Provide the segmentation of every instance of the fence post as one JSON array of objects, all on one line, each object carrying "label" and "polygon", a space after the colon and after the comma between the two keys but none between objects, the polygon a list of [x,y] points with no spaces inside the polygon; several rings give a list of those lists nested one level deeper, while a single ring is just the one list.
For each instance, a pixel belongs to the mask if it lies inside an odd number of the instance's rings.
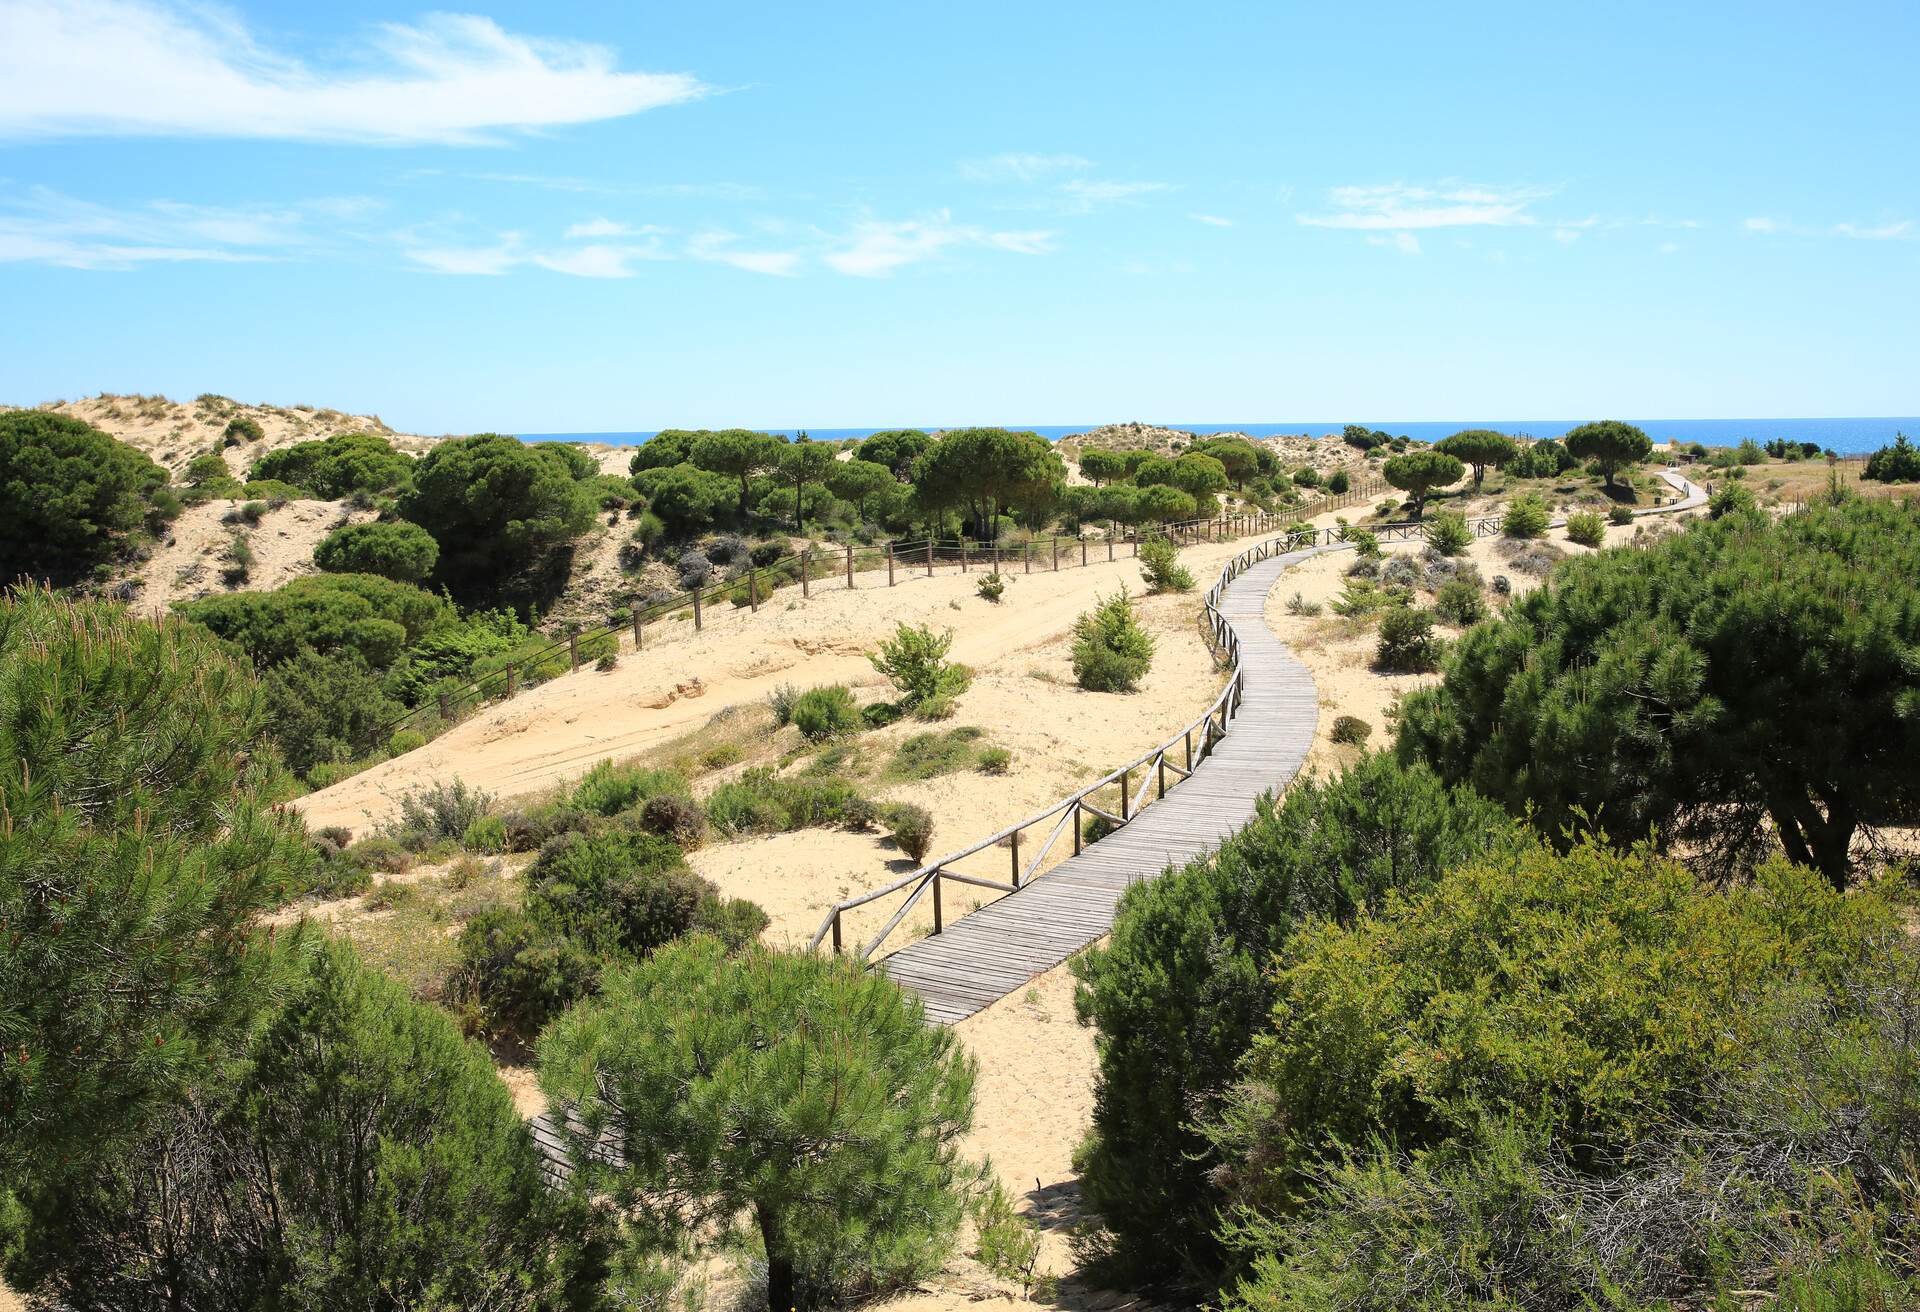
[{"label": "fence post", "polygon": [[580,663],[578,640],[578,632],[569,633],[569,645],[570,659],[572,668],[577,670]]},{"label": "fence post", "polygon": [[854,587],[854,546],[849,542],[846,549],[846,575],[847,585],[850,590]]},{"label": "fence post", "polygon": [[1051,539],[1051,568],[1052,572],[1058,572],[1059,566],[1059,540],[1057,535]]},{"label": "fence post", "polygon": [[890,541],[886,546],[886,560],[888,580],[888,587],[895,586],[895,561],[893,545]]},{"label": "fence post", "polygon": [[636,651],[643,647],[643,624],[641,607],[638,602],[632,602],[629,606]]},{"label": "fence post", "polygon": [[803,551],[801,557],[803,598],[810,596],[811,559],[814,547],[810,543]]},{"label": "fence post", "polygon": [[1084,568],[1088,564],[1088,551],[1086,538],[1082,537],[1080,541],[1082,559],[1081,563]]},{"label": "fence post", "polygon": [[1030,539],[1025,544],[1024,550],[1023,573],[1028,574],[1032,573],[1032,543]]},{"label": "fence post", "polygon": [[1016,890],[1020,887],[1021,871],[1019,855],[1019,830],[1015,829],[1011,835],[1011,882]]},{"label": "fence post", "polygon": [[961,571],[964,575],[968,572],[968,543],[963,535],[960,540],[960,555]]},{"label": "fence post", "polygon": [[930,535],[926,545],[925,567],[927,577],[932,577],[934,570],[934,556],[933,539]]},{"label": "fence post", "polygon": [[443,723],[450,721],[451,717],[450,700],[447,693],[441,692],[437,697],[439,715]]},{"label": "fence post", "polygon": [[697,587],[692,590],[693,613],[696,632],[700,631],[703,626],[701,588]]},{"label": "fence post", "polygon": [[506,695],[510,698],[517,692],[518,676],[517,664],[509,664],[506,668]]},{"label": "fence post", "polygon": [[1073,820],[1072,825],[1074,837],[1073,850],[1076,857],[1082,853],[1083,845],[1081,806],[1079,798],[1075,798],[1073,804]]},{"label": "fence post", "polygon": [[757,613],[759,601],[757,594],[757,567],[750,566],[748,579],[749,583],[749,594],[750,608]]},{"label": "fence post", "polygon": [[1108,557],[1110,563],[1115,559],[1114,544],[1113,538],[1110,534],[1107,538]]},{"label": "fence post", "polygon": [[1120,777],[1120,808],[1121,818],[1123,822],[1130,819],[1130,770],[1123,770]]},{"label": "fence post", "polygon": [[942,886],[940,876],[940,872],[937,868],[933,873],[932,882],[934,924],[933,933],[938,936],[943,930]]},{"label": "fence post", "polygon": [[835,955],[839,955],[842,950],[841,917],[837,907],[834,912],[832,923],[832,947]]}]

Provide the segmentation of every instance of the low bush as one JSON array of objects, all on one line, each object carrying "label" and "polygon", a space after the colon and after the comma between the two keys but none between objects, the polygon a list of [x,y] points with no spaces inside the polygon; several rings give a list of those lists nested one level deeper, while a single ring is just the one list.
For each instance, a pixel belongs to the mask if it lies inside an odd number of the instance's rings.
[{"label": "low bush", "polygon": [[698,804],[689,797],[671,794],[649,798],[641,807],[640,824],[648,832],[670,839],[685,852],[699,847],[704,835],[705,818]]},{"label": "low bush", "polygon": [[1434,613],[1447,623],[1463,628],[1475,624],[1488,617],[1490,611],[1477,578],[1457,576],[1441,585],[1435,594],[1433,607]]},{"label": "low bush", "polygon": [[387,827],[387,834],[412,851],[419,851],[440,840],[461,841],[472,825],[485,818],[493,802],[493,796],[456,779],[430,784],[400,797],[400,816]]},{"label": "low bush", "polygon": [[525,1035],[537,1034],[553,1018],[595,989],[599,966],[592,954],[559,931],[543,926],[524,910],[501,908],[483,912],[465,924],[459,938],[459,963],[449,981],[446,996],[457,1011],[469,1011],[480,1028]]},{"label": "low bush", "polygon": [[1008,579],[996,569],[982,576],[976,587],[977,596],[992,603],[999,603],[1002,599],[1008,584]]},{"label": "low bush", "polygon": [[1401,673],[1429,672],[1437,669],[1444,644],[1434,633],[1431,613],[1403,605],[1387,610],[1380,622],[1376,658],[1382,669]]},{"label": "low bush", "polygon": [[901,803],[887,807],[883,812],[882,817],[896,846],[916,863],[924,862],[930,850],[934,829],[933,817],[926,808],[910,803]]},{"label": "low bush", "polygon": [[1196,583],[1190,571],[1178,563],[1178,549],[1171,540],[1155,536],[1141,543],[1138,552],[1142,576],[1149,594],[1191,591]]},{"label": "low bush", "polygon": [[1002,747],[989,747],[981,751],[978,760],[978,769],[983,773],[996,776],[1007,774],[1011,768],[1012,754],[1010,750]]},{"label": "low bush", "polygon": [[1752,510],[1757,504],[1755,496],[1751,489],[1737,483],[1725,483],[1715,489],[1709,499],[1708,506],[1710,517],[1717,519],[1742,511]]},{"label": "low bush", "polygon": [[1567,538],[1574,543],[1592,548],[1598,548],[1604,540],[1606,524],[1599,514],[1591,512],[1575,512],[1567,517],[1565,529]]},{"label": "low bush", "polygon": [[593,815],[612,817],[632,809],[653,798],[665,795],[691,796],[691,788],[684,776],[673,770],[649,768],[632,763],[618,764],[610,759],[597,763],[576,784],[568,799],[571,807]]},{"label": "low bush", "polygon": [[1635,517],[1633,510],[1626,505],[1616,504],[1609,508],[1607,518],[1610,524],[1616,526],[1631,524]]},{"label": "low bush", "polygon": [[764,766],[747,769],[739,779],[721,785],[706,801],[707,820],[716,831],[731,838],[754,833],[774,833],[859,822],[866,813],[860,805],[864,800],[850,781],[830,776],[780,776]]},{"label": "low bush", "polygon": [[917,733],[900,741],[885,770],[888,780],[922,781],[969,768],[978,762],[979,754],[978,743],[984,731],[972,726],[961,726],[950,730]]},{"label": "low bush", "polygon": [[690,931],[701,899],[717,895],[715,889],[685,866],[681,849],[668,838],[617,824],[592,833],[563,835],[547,842],[526,874],[526,910],[540,925],[564,935],[595,955],[642,954]]},{"label": "low bush", "polygon": [[375,835],[365,838],[347,848],[342,856],[367,870],[390,874],[403,873],[414,865],[414,854],[391,837]]},{"label": "low bush", "polygon": [[439,558],[439,544],[423,529],[404,520],[347,525],[332,532],[314,549],[314,562],[321,570],[331,573],[372,574],[407,583],[418,583],[431,576]]},{"label": "low bush", "polygon": [[1332,742],[1351,745],[1363,745],[1371,733],[1371,726],[1368,722],[1350,715],[1341,715],[1335,719],[1330,736]]},{"label": "low bush", "polygon": [[1150,667],[1156,643],[1138,622],[1124,585],[1116,594],[1097,600],[1094,609],[1081,615],[1075,622],[1072,660],[1077,682],[1085,690],[1110,692],[1133,691]]},{"label": "low bush", "polygon": [[843,685],[828,685],[811,689],[795,697],[789,711],[789,719],[805,738],[814,743],[855,732],[863,725],[860,710],[850,690]]},{"label": "low bush", "polygon": [[1426,535],[1429,545],[1443,556],[1457,556],[1471,546],[1474,539],[1473,533],[1461,512],[1454,510],[1444,510],[1436,513],[1427,526]]},{"label": "low bush", "polygon": [[1523,539],[1537,538],[1546,533],[1551,517],[1550,510],[1545,501],[1537,495],[1529,493],[1515,498],[1509,503],[1502,521],[1502,531],[1509,537]]},{"label": "low bush", "polygon": [[1323,607],[1321,603],[1307,600],[1301,592],[1296,591],[1286,603],[1286,609],[1289,614],[1304,617],[1316,617],[1322,613]]},{"label": "low bush", "polygon": [[1349,578],[1343,586],[1342,596],[1331,603],[1335,613],[1351,617],[1368,615],[1381,610],[1409,606],[1413,599],[1412,590],[1404,586],[1384,587],[1367,578]]},{"label": "low bush", "polygon": [[938,697],[955,698],[971,684],[971,671],[965,666],[945,659],[952,646],[952,630],[937,633],[927,626],[912,626],[902,623],[897,628],[894,638],[884,641],[868,656],[875,669],[889,679],[901,696],[902,703],[908,710]]},{"label": "low bush", "polygon": [[480,818],[470,824],[462,837],[462,846],[471,851],[492,854],[502,854],[510,851],[508,829],[505,821],[501,816],[489,815]]}]

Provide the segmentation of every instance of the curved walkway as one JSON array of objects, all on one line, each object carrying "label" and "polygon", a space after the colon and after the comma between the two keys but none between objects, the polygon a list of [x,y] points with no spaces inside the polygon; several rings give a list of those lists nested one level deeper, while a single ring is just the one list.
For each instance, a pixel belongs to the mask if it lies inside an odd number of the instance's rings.
[{"label": "curved walkway", "polygon": [[1346,545],[1316,546],[1276,556],[1252,566],[1226,587],[1218,609],[1239,637],[1245,691],[1230,733],[1195,767],[1193,775],[1125,826],[1031,883],[951,923],[942,934],[907,945],[879,963],[890,977],[922,994],[930,1020],[948,1024],[966,1018],[1057,965],[1110,931],[1117,902],[1128,885],[1205,854],[1252,819],[1258,797],[1291,781],[1312,746],[1318,719],[1318,693],[1309,671],[1263,622],[1266,597],[1283,573],[1294,564]]},{"label": "curved walkway", "polygon": [[[1252,820],[1260,796],[1283,789],[1299,770],[1315,738],[1319,696],[1311,674],[1264,622],[1267,596],[1288,568],[1348,543],[1306,547],[1253,565],[1226,587],[1218,609],[1239,637],[1245,692],[1232,730],[1183,783],[1133,821],[1024,887],[956,920],[942,933],[905,946],[879,963],[890,977],[923,996],[929,1021],[948,1024],[964,1019],[1028,983],[1110,932],[1117,904],[1127,886],[1203,855]],[[1658,473],[1682,497],[1670,504],[1637,511],[1635,515],[1669,514],[1698,508],[1707,500],[1704,490],[1671,468]]]}]

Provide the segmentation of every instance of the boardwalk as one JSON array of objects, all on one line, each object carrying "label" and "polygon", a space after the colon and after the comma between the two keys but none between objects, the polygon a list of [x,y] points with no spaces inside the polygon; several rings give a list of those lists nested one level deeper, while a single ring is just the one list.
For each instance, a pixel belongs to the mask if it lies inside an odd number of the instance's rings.
[{"label": "boardwalk", "polygon": [[1299,769],[1313,741],[1318,717],[1317,691],[1309,672],[1263,622],[1266,597],[1286,568],[1336,547],[1323,545],[1281,555],[1255,565],[1228,586],[1220,610],[1239,635],[1246,692],[1231,732],[1183,783],[1124,827],[1029,885],[950,924],[942,934],[913,943],[879,963],[892,978],[923,996],[930,1020],[950,1024],[976,1012],[1057,965],[1110,931],[1117,902],[1128,885],[1208,852],[1252,818],[1257,797],[1284,786]]},{"label": "boardwalk", "polygon": [[[1312,744],[1318,719],[1318,692],[1309,672],[1265,624],[1266,597],[1284,572],[1302,560],[1345,546],[1324,544],[1284,554],[1254,565],[1227,587],[1219,609],[1240,638],[1246,693],[1232,731],[1186,782],[1124,827],[1020,890],[952,922],[943,933],[908,945],[879,962],[891,978],[921,994],[930,1020],[951,1025],[1003,998],[1110,932],[1118,900],[1129,885],[1204,854],[1249,822],[1261,794],[1282,789],[1298,771]],[[1704,505],[1705,492],[1673,469],[1658,473],[1681,497],[1669,505],[1637,511],[1637,515],[1670,514]]]}]

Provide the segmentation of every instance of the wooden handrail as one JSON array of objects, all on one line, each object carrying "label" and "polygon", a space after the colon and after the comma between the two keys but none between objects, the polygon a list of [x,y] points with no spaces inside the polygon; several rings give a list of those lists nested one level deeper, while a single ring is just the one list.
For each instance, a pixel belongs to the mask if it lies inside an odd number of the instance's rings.
[{"label": "wooden handrail", "polygon": [[[1226,586],[1255,563],[1307,542],[1318,542],[1321,530],[1277,536],[1245,550],[1228,561],[1203,600],[1212,641],[1231,667],[1231,674],[1206,710],[1169,739],[1049,806],[964,847],[940,857],[882,887],[843,900],[831,906],[807,946],[813,951],[831,935],[837,952],[843,941],[841,922],[844,913],[906,889],[912,890],[871,940],[858,949],[859,960],[868,961],[930,889],[935,896],[936,934],[943,927],[938,888],[943,878],[1005,892],[1019,891],[1016,886],[968,875],[948,868],[958,861],[1009,840],[1017,844],[1020,832],[1058,814],[1059,818],[1048,837],[1020,874],[1019,885],[1028,884],[1069,824],[1076,834],[1076,851],[1081,849],[1079,821],[1082,813],[1091,813],[1120,829],[1168,792],[1164,785],[1154,791],[1164,765],[1180,775],[1182,783],[1193,771],[1167,760],[1176,747],[1189,744],[1196,729],[1203,733],[1199,757],[1203,759],[1230,726],[1244,696],[1244,673],[1239,664],[1239,636],[1218,608]],[[1093,794],[1120,781],[1145,766],[1137,791],[1124,784],[1120,816],[1089,800]]]}]

